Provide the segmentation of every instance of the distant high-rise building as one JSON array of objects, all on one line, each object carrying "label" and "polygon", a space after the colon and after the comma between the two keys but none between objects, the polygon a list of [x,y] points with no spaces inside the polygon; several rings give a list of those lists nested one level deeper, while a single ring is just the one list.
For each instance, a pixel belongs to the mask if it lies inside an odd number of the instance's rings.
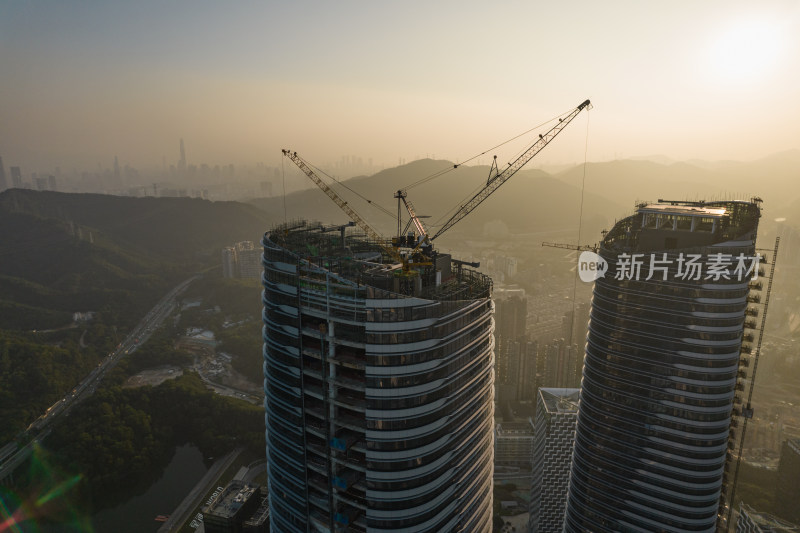
[{"label": "distant high-rise building", "polygon": [[495,427],[495,465],[514,466],[530,471],[533,458],[534,442],[534,425],[532,419],[498,423]]},{"label": "distant high-rise building", "polygon": [[119,183],[120,179],[120,168],[117,156],[114,156],[113,175],[114,181]]},{"label": "distant high-rise building", "polygon": [[776,502],[779,513],[786,519],[800,524],[800,438],[784,441],[781,452],[776,493]]},{"label": "distant high-rise building", "polygon": [[671,531],[715,531],[719,511],[726,507],[723,479],[728,451],[732,413],[739,414],[742,404],[738,380],[751,348],[743,346],[743,338],[753,337],[743,329],[754,326],[747,319],[750,280],[759,267],[754,257],[760,206],[757,202],[664,202],[639,206],[635,214],[618,222],[600,243],[599,254],[608,266],[606,274],[595,281],[580,397],[580,404],[565,528],[565,532]]},{"label": "distant high-rise building", "polygon": [[12,182],[13,188],[22,188],[23,185],[22,180],[22,176],[20,167],[16,166],[10,167],[10,171]]},{"label": "distant high-rise building", "polygon": [[497,289],[494,294],[496,325],[495,333],[496,345],[495,351],[497,355],[496,370],[496,380],[499,385],[516,385],[516,372],[512,377],[512,371],[510,359],[511,355],[510,347],[513,342],[523,340],[525,336],[527,319],[527,300],[524,289]]},{"label": "distant high-rise building", "polygon": [[6,179],[5,168],[2,159],[2,157],[0,157],[0,192],[8,188],[7,180]]},{"label": "distant high-rise building", "polygon": [[226,278],[233,278],[237,277],[236,258],[236,251],[235,247],[224,247],[221,252],[223,277]]},{"label": "distant high-rise building", "polygon": [[570,462],[574,443],[578,404],[579,390],[570,388],[540,388],[537,402],[534,435],[533,464],[529,521],[528,525],[530,533],[540,533],[561,532],[563,528],[570,472]]},{"label": "distant high-rise building", "polygon": [[304,223],[276,228],[264,235],[264,358],[271,531],[285,533],[305,533],[311,531],[392,532],[491,532],[492,526],[493,433],[493,328],[490,278],[467,268],[452,269],[449,254],[436,254],[432,265],[404,272],[381,248],[352,229],[343,242],[339,232],[323,232],[319,226]]},{"label": "distant high-rise building", "polygon": [[243,241],[235,244],[236,252],[236,258],[238,274],[238,278],[253,279],[260,279],[263,271],[263,267],[261,262],[262,248],[258,247],[251,241]]},{"label": "distant high-rise building", "polygon": [[261,254],[261,249],[257,247],[252,241],[244,241],[236,243],[233,247],[222,248],[222,259],[223,277],[231,278],[259,279],[262,273]]},{"label": "distant high-rise building", "polygon": [[576,361],[578,349],[576,345],[569,345],[566,339],[562,338],[560,339],[554,339],[549,343],[544,346],[541,356],[544,358],[544,374],[541,385],[545,387],[564,388],[575,388],[579,386],[580,382],[580,377],[575,375],[576,367]]},{"label": "distant high-rise building", "polygon": [[507,344],[509,355],[509,375],[508,386],[509,394],[514,396],[509,400],[518,401],[534,401],[536,392],[536,380],[538,349],[538,342],[527,340],[522,336],[519,339]]},{"label": "distant high-rise building", "polygon": [[[761,513],[756,511],[741,501],[739,509],[739,513],[736,525],[735,533],[796,533],[800,531],[800,526],[788,522],[767,513]],[[793,505],[798,506],[798,501],[795,501]]]},{"label": "distant high-rise building", "polygon": [[48,190],[55,191],[57,190],[56,177],[55,175],[49,175],[47,179],[47,182]]},{"label": "distant high-rise building", "polygon": [[180,142],[180,158],[178,164],[178,170],[181,176],[186,172],[187,166],[184,143],[183,139],[181,137]]}]

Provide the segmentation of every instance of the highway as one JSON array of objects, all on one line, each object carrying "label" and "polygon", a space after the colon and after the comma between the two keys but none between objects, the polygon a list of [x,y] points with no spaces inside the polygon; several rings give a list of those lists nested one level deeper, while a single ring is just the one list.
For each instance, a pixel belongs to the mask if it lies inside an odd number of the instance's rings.
[{"label": "highway", "polygon": [[109,370],[113,368],[123,357],[136,351],[139,346],[148,340],[154,330],[170,315],[176,304],[176,298],[194,281],[201,276],[195,275],[176,286],[159,301],[116,348],[113,352],[109,353],[84,379],[63,398],[59,400],[46,410],[46,412],[30,425],[26,430],[27,443],[14,450],[14,443],[5,444],[0,450],[0,482],[4,481],[31,453],[35,442],[41,441],[49,432],[49,427],[59,416],[68,415],[73,406],[94,393],[98,384]]}]

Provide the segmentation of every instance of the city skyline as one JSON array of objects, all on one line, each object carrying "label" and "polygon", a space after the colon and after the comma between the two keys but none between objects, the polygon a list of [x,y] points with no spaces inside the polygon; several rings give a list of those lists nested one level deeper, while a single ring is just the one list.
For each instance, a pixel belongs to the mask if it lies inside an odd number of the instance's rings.
[{"label": "city skyline", "polygon": [[448,5],[361,6],[354,4],[292,6],[191,4],[150,5],[100,4],[65,6],[55,3],[4,5],[0,10],[0,61],[4,74],[4,107],[0,112],[0,151],[21,168],[90,168],[114,155],[135,167],[160,166],[163,157],[173,160],[174,140],[182,137],[191,148],[189,159],[214,165],[235,162],[279,165],[279,148],[292,147],[321,163],[354,152],[382,166],[435,153],[439,159],[462,160],[522,132],[589,98],[598,105],[590,122],[587,117],[538,163],[568,164],[577,162],[662,154],[674,159],[751,160],[796,147],[800,132],[800,107],[793,102],[800,86],[798,72],[800,9],[794,2],[721,2],[661,4],[657,9],[626,0],[599,5],[581,1],[572,6]]}]

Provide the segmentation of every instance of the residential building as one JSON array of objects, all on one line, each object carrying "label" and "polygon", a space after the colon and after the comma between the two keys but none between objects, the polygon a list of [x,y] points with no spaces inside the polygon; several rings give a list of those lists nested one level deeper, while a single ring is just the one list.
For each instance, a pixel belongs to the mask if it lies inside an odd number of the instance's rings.
[{"label": "residential building", "polygon": [[300,222],[275,228],[264,235],[264,335],[265,403],[271,527],[276,532],[335,531],[390,532],[491,531],[494,409],[493,404],[493,311],[491,279],[469,268],[451,268],[451,256],[427,250],[431,260],[418,267],[397,262],[388,246],[372,243],[350,226],[329,234],[318,224]]},{"label": "residential building", "polygon": [[261,263],[261,256],[262,250],[251,241],[243,241],[235,244],[238,275],[239,278],[250,279],[259,279],[263,270]]},{"label": "residential building", "polygon": [[567,388],[540,388],[536,411],[534,439],[532,481],[528,528],[531,533],[561,532],[563,528],[570,471],[570,465],[574,442],[578,407],[579,389]]},{"label": "residential building", "polygon": [[731,419],[741,415],[744,366],[748,365],[754,320],[748,319],[751,279],[758,271],[755,242],[760,210],[759,199],[751,201],[669,202],[638,206],[635,214],[619,221],[600,243],[598,254],[608,266],[606,274],[595,281],[585,358],[565,528],[565,532],[666,531],[715,531],[718,515],[725,513],[727,488],[723,483],[729,449],[736,448]]},{"label": "residential building", "polygon": [[508,353],[509,373],[509,378],[505,387],[508,392],[508,401],[534,401],[536,393],[536,380],[538,349],[538,342],[521,338],[506,344]]},{"label": "residential building", "polygon": [[524,470],[530,470],[532,465],[534,445],[534,424],[531,418],[525,420],[497,423],[495,427],[495,440],[494,459],[495,465],[519,467]]},{"label": "residential building", "polygon": [[515,391],[517,371],[510,360],[512,356],[511,349],[511,343],[525,339],[527,318],[527,300],[524,289],[514,288],[498,289],[494,292],[495,316],[496,326],[495,330],[496,348],[496,380],[498,385],[511,385],[510,389]]},{"label": "residential building", "polygon": [[228,278],[259,279],[262,271],[261,258],[261,249],[255,245],[252,241],[243,241],[235,244],[234,246],[223,248],[221,253],[223,277]]},{"label": "residential building", "polygon": [[580,383],[580,376],[575,374],[577,373],[576,362],[578,349],[577,345],[569,345],[566,339],[562,338],[560,339],[553,339],[550,343],[545,345],[541,355],[544,360],[544,374],[541,386],[556,388],[577,388]]},{"label": "residential building", "polygon": [[235,247],[226,247],[221,250],[222,266],[223,278],[237,278],[236,251]]}]

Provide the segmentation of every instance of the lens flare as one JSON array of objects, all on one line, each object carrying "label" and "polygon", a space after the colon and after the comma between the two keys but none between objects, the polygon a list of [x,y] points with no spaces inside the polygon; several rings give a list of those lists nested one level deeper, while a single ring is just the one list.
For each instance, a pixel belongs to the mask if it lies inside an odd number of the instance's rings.
[{"label": "lens flare", "polygon": [[81,507],[79,484],[84,479],[82,475],[69,475],[60,470],[50,458],[50,454],[40,445],[34,444],[27,472],[23,472],[18,481],[16,492],[8,487],[0,487],[0,533],[36,533],[41,531],[40,525],[57,526],[58,531],[71,532],[93,532],[93,527],[87,510]]}]

